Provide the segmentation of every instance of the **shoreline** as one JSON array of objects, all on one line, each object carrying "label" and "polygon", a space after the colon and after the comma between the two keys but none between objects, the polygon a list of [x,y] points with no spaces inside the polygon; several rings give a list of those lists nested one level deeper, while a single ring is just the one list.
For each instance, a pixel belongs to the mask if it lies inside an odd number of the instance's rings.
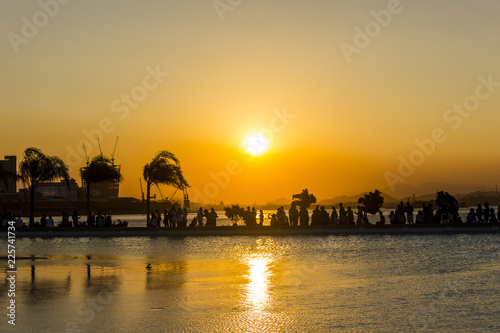
[{"label": "shoreline", "polygon": [[[486,233],[499,234],[499,224],[459,224],[437,225],[406,225],[390,225],[378,226],[374,225],[354,226],[349,225],[293,227],[289,226],[280,227],[260,226],[255,227],[235,226],[169,228],[161,227],[156,228],[138,227],[127,227],[95,228],[91,229],[83,228],[55,228],[51,230],[16,230],[16,238],[71,238],[94,237],[101,238],[124,237],[191,237],[220,236],[302,236],[345,235],[411,235],[434,234],[458,234],[462,233],[473,234]],[[0,230],[2,237],[7,238],[7,230]]]}]

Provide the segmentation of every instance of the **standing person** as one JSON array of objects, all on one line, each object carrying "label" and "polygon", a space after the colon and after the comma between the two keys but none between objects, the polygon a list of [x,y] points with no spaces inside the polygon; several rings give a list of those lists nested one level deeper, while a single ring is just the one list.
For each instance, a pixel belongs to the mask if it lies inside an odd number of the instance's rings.
[{"label": "standing person", "polygon": [[354,214],[350,206],[348,206],[347,212],[348,224],[353,225],[355,224],[354,219]]},{"label": "standing person", "polygon": [[74,210],[72,216],[72,221],[74,228],[78,228],[79,226],[79,221],[78,223],[79,218],[78,214],[76,210]]},{"label": "standing person", "polygon": [[414,207],[410,204],[409,199],[406,204],[406,208],[407,220],[409,224],[414,224],[413,213],[414,211]]},{"label": "standing person", "polygon": [[296,203],[292,203],[292,204],[289,210],[289,214],[290,224],[293,226],[297,226],[298,224],[299,217],[299,213],[296,206],[298,205]]},{"label": "standing person", "polygon": [[157,217],[157,227],[161,227],[161,219],[162,221],[161,215],[158,208],[156,208],[155,211],[155,213]]},{"label": "standing person", "polygon": [[203,216],[207,219],[206,220],[205,226],[207,227],[210,227],[212,223],[211,217],[208,210],[206,208],[203,212]]},{"label": "standing person", "polygon": [[485,202],[487,203],[484,203],[484,209],[483,214],[485,223],[488,223],[490,219],[490,210],[489,203]]},{"label": "standing person", "polygon": [[300,219],[300,226],[308,226],[309,224],[309,215],[308,210],[304,207],[302,206],[300,209],[299,215]]},{"label": "standing person", "polygon": [[320,224],[320,212],[319,205],[317,205],[315,209],[313,211],[311,219],[311,225],[316,225]]},{"label": "standing person", "polygon": [[[150,226],[153,227],[157,227],[157,218],[155,213],[153,212],[151,213]],[[100,226],[100,223],[98,223],[98,226]]]},{"label": "standing person", "polygon": [[94,227],[96,225],[96,221],[95,214],[91,211],[90,211],[87,218],[87,226],[90,227]]},{"label": "standing person", "polygon": [[423,209],[424,219],[424,223],[429,224],[430,224],[434,223],[433,214],[433,209],[432,204],[425,205],[424,203]]},{"label": "standing person", "polygon": [[201,207],[200,207],[198,211],[197,212],[197,218],[198,224],[199,226],[203,226],[203,211]]},{"label": "standing person", "polygon": [[264,214],[262,208],[259,212],[260,227],[261,226],[263,226],[264,218]]},{"label": "standing person", "polygon": [[179,221],[179,210],[178,212],[177,208],[175,204],[174,205],[170,211],[172,214],[172,224],[171,226],[175,228],[177,225]]},{"label": "standing person", "polygon": [[[458,207],[456,203],[454,201],[449,207],[449,211],[450,217],[453,223],[457,223],[459,222]],[[460,221],[461,223],[461,220]]]},{"label": "standing person", "polygon": [[357,206],[357,210],[358,208],[356,215],[357,215],[356,224],[357,225],[362,225],[363,223],[363,213],[361,207],[362,206]]},{"label": "standing person", "polygon": [[339,224],[346,224],[348,219],[347,218],[347,214],[344,208],[342,203],[339,203]]},{"label": "standing person", "polygon": [[168,209],[164,209],[164,215],[163,219],[164,227],[167,227],[168,225]]},{"label": "standing person", "polygon": [[182,214],[183,221],[182,223],[182,227],[186,227],[187,226],[188,218],[187,220],[188,212],[186,208],[184,208]]},{"label": "standing person", "polygon": [[335,206],[332,207],[331,220],[331,224],[333,225],[337,225],[338,223],[338,214],[336,210]]},{"label": "standing person", "polygon": [[397,206],[395,214],[396,216],[396,220],[398,224],[405,224],[406,220],[405,215],[405,209],[403,201],[402,200],[398,206]]},{"label": "standing person", "polygon": [[212,206],[210,213],[211,219],[211,224],[214,228],[216,225],[216,223],[218,216],[216,212]]},{"label": "standing person", "polygon": [[478,206],[476,210],[476,218],[478,219],[479,223],[482,223],[483,221],[483,211],[481,205],[482,204],[478,204]]}]

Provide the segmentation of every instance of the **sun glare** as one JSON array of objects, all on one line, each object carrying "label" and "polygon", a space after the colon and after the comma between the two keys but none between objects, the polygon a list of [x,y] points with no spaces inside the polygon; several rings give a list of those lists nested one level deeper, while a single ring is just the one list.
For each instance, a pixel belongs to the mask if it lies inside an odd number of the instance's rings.
[{"label": "sun glare", "polygon": [[248,276],[250,280],[248,286],[248,300],[254,309],[255,310],[262,310],[267,303],[268,299],[268,291],[269,277],[268,262],[265,258],[259,257],[255,257],[250,260],[248,264],[249,268],[249,272]]},{"label": "sun glare", "polygon": [[267,152],[270,146],[270,140],[266,136],[261,133],[255,133],[248,135],[245,139],[243,143],[243,147],[245,151],[249,154],[253,156],[258,156],[262,155]]}]

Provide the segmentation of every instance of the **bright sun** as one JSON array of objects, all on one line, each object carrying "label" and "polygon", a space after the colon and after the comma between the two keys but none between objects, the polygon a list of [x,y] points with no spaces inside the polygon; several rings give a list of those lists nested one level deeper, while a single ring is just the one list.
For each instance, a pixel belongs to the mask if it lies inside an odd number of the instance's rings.
[{"label": "bright sun", "polygon": [[243,143],[243,147],[247,153],[253,156],[258,156],[262,155],[267,152],[270,146],[270,140],[266,136],[261,133],[255,133],[248,135],[245,139]]}]

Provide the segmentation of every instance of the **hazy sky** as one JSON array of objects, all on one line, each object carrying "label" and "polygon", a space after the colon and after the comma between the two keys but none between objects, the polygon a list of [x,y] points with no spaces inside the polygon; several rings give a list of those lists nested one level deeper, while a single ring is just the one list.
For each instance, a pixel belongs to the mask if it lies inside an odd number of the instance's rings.
[{"label": "hazy sky", "polygon": [[[288,197],[306,187],[320,199],[388,187],[390,183],[418,184],[430,181],[491,184],[499,183],[500,40],[500,2],[494,0],[474,1],[457,0],[437,1],[343,1],[337,0],[269,1],[259,0],[137,1],[53,0],[29,1],[1,0],[0,5],[1,58],[0,101],[2,129],[0,155],[21,154],[26,147],[35,146],[52,155],[58,155],[72,167],[72,175],[80,182],[77,169],[85,164],[80,143],[87,139],[87,149],[93,157],[99,150],[87,137],[101,131],[103,152],[109,155],[119,135],[116,161],[121,165],[125,179],[119,194],[140,197],[139,181],[143,165],[149,162],[156,152],[165,148],[177,155],[191,187],[192,200],[255,202],[263,203],[281,197]],[[239,148],[246,135],[258,132],[273,137],[268,153],[253,159]],[[164,188],[164,194],[171,194],[174,189]]]}]

